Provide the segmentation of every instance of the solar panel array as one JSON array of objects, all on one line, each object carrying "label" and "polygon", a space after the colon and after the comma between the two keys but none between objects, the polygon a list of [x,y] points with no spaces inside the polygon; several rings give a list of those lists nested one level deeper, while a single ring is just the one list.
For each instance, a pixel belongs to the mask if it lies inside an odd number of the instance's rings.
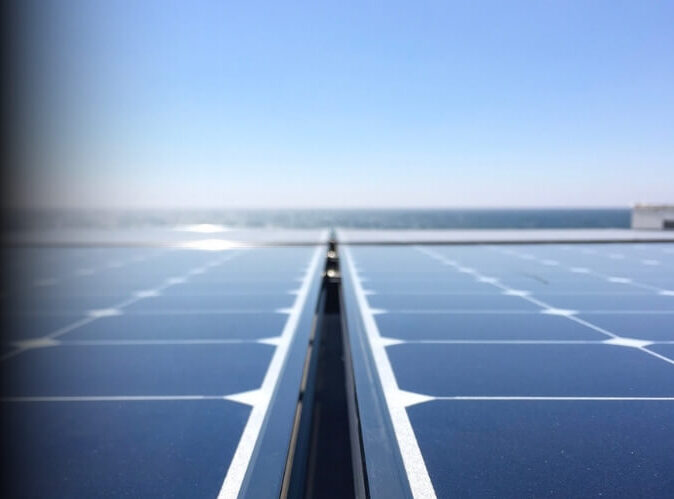
[{"label": "solar panel array", "polygon": [[573,245],[461,246],[362,246],[343,249],[345,295],[370,491],[373,498],[412,495],[416,497],[505,497],[574,496],[669,497],[674,489],[674,263],[672,245]]},{"label": "solar panel array", "polygon": [[[344,307],[368,491],[371,497],[503,497],[574,496],[669,497],[674,487],[674,246],[670,243],[624,244],[347,245],[340,248]],[[8,496],[90,496],[272,497],[281,491],[320,288],[326,248],[317,241],[306,246],[238,248],[219,242],[215,252],[171,248],[71,247],[4,248],[3,307],[6,313],[1,354],[4,472]]]},{"label": "solar panel array", "polygon": [[[2,356],[3,453],[8,492],[11,497],[90,497],[106,495],[181,497],[235,497],[240,491],[254,496],[255,487],[280,490],[296,404],[297,393],[320,282],[322,247],[295,247],[205,252],[170,249],[46,248],[4,250],[10,275],[5,276],[4,305],[8,313]],[[263,479],[245,482],[260,474],[263,467]]]}]

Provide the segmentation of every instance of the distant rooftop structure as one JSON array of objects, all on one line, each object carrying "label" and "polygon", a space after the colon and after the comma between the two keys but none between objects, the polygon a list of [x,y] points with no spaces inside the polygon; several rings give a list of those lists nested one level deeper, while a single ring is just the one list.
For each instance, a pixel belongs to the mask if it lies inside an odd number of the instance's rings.
[{"label": "distant rooftop structure", "polygon": [[632,213],[631,228],[636,229],[661,230],[667,229],[674,230],[674,204],[636,204],[633,208]]}]

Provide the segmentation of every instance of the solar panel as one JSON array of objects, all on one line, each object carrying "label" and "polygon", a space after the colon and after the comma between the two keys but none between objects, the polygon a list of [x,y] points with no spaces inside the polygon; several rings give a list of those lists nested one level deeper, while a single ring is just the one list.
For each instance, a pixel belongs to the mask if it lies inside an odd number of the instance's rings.
[{"label": "solar panel", "polygon": [[2,355],[3,449],[9,496],[46,497],[89,497],[106,495],[199,497],[257,495],[255,490],[280,491],[295,413],[306,350],[320,286],[324,247],[314,246],[244,248],[213,252],[166,248],[56,248],[4,249],[10,274],[4,281],[5,307],[8,313]]},{"label": "solar panel", "polygon": [[[532,244],[440,244],[426,233],[423,245],[405,244],[392,233],[380,244],[367,244],[367,238],[354,232],[340,249],[344,322],[348,344],[346,383],[353,383],[355,426],[370,497],[505,497],[597,495],[667,497],[672,489],[674,462],[674,249],[672,243]],[[182,235],[166,246],[131,247],[108,241],[101,246],[41,246],[4,249],[3,307],[7,313],[1,354],[4,471],[10,496],[89,496],[97,495],[262,497],[280,495],[288,479],[299,409],[321,287],[325,257],[324,233],[294,234],[287,246],[277,245],[280,235],[258,236],[251,245],[227,240],[190,241]]]},{"label": "solar panel", "polygon": [[371,246],[360,244],[342,249],[344,296],[369,490],[372,497],[445,497],[634,496],[667,497],[673,489],[674,449],[674,266],[671,244],[603,244]]}]

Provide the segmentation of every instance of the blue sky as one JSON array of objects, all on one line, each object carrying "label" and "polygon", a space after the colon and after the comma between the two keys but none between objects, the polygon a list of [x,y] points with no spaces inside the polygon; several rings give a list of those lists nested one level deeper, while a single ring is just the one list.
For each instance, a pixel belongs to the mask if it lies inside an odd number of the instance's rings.
[{"label": "blue sky", "polygon": [[135,207],[273,207],[618,206],[637,201],[674,201],[674,3],[666,1],[321,2],[63,1],[38,2],[29,55],[33,104],[28,126],[31,150],[18,195],[33,204],[56,206]]}]

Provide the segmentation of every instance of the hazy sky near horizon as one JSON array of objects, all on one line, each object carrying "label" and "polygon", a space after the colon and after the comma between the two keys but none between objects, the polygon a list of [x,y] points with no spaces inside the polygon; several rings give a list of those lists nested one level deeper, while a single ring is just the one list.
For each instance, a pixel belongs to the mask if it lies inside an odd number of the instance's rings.
[{"label": "hazy sky near horizon", "polygon": [[674,1],[602,1],[284,2],[35,0],[25,54],[29,103],[23,141],[26,159],[16,186],[17,198],[30,205],[96,207],[272,207],[615,206],[638,202],[674,202]]}]

